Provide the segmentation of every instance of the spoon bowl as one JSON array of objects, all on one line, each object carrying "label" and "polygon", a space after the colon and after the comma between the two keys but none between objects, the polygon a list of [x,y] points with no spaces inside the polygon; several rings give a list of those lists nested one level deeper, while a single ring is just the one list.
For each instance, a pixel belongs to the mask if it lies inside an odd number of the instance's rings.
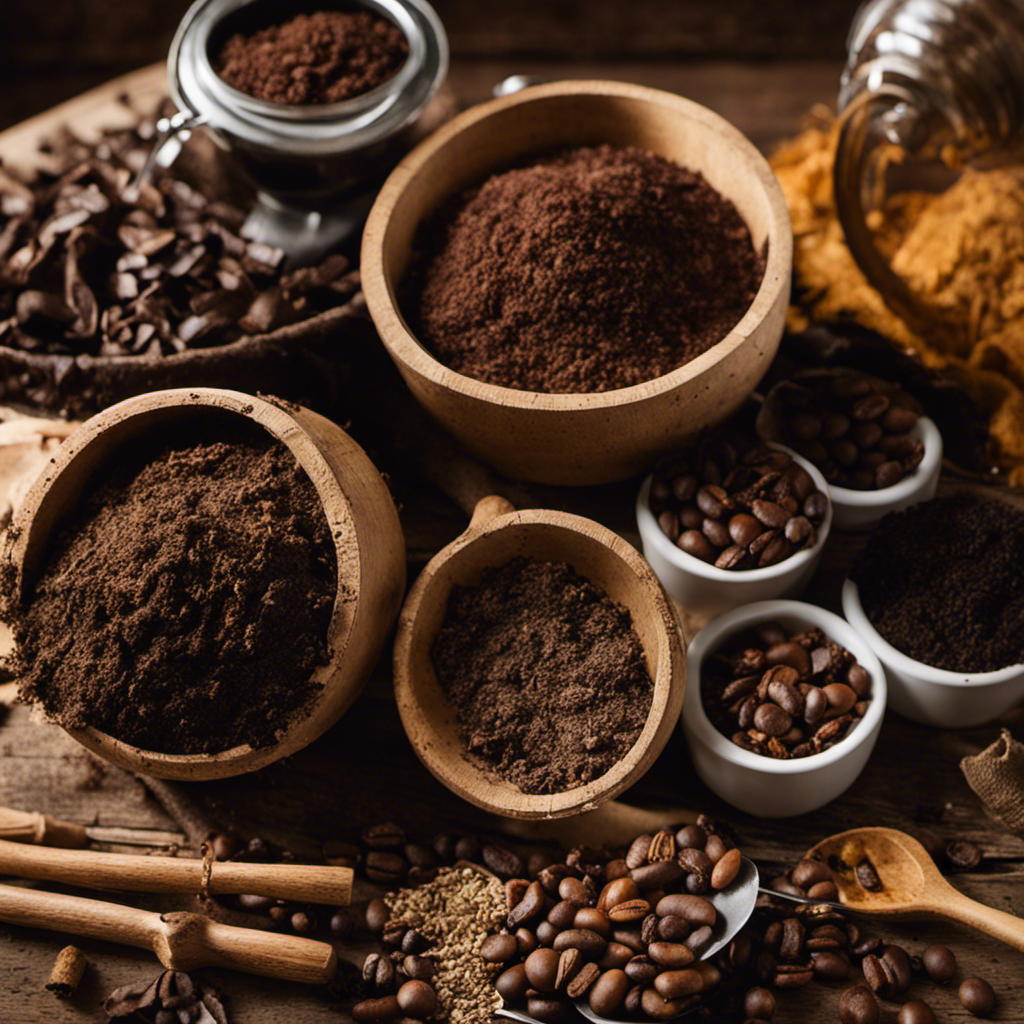
[{"label": "spoon bowl", "polygon": [[[837,834],[821,841],[807,853],[808,858],[825,862],[832,868],[841,903],[852,911],[871,916],[899,918],[949,918],[984,932],[1024,952],[1024,921],[1014,915],[988,907],[963,895],[944,878],[928,852],[916,839],[897,830],[879,827],[862,827]],[[877,879],[877,886],[869,875],[872,869]],[[866,880],[873,886],[868,888],[862,883]]]}]

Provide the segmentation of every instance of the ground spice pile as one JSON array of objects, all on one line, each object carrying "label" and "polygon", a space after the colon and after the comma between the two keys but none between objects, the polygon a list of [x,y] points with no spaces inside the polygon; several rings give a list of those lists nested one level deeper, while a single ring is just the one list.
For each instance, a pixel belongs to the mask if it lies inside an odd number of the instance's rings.
[{"label": "ground spice pile", "polygon": [[764,255],[756,252],[747,226],[733,204],[717,192],[701,174],[638,148],[605,146],[567,150],[527,166],[498,174],[456,199],[421,236],[404,303],[417,334],[442,362],[459,372],[493,384],[539,392],[600,392],[641,383],[673,370],[719,342],[745,314],[764,276]]},{"label": "ground spice pile", "polygon": [[61,726],[92,726],[143,749],[174,753],[213,753],[245,742],[261,748],[314,698],[320,688],[308,681],[314,669],[327,660],[326,636],[336,592],[336,555],[327,522],[310,479],[285,447],[265,433],[236,432],[224,425],[213,441],[185,435],[170,442],[153,440],[127,452],[117,466],[95,481],[53,537],[24,608],[18,612],[15,630],[24,669],[21,692],[25,700],[38,701]]},{"label": "ground spice pile", "polygon": [[432,654],[437,677],[457,714],[469,751],[525,793],[555,793],[584,785],[605,773],[628,752],[641,732],[651,706],[653,686],[629,612],[565,563],[540,562],[521,557],[484,573],[478,586],[454,588]]},{"label": "ground spice pile", "polygon": [[917,354],[927,366],[946,370],[989,416],[995,459],[1009,474],[1011,484],[1024,485],[1024,167],[1011,167],[982,171],[968,170],[944,193],[901,192],[890,196],[883,211],[871,215],[879,248],[890,258],[893,267],[934,309],[949,331],[923,337],[916,334],[886,306],[882,297],[865,279],[848,250],[836,213],[831,182],[837,135],[831,116],[822,114],[822,121],[779,149],[770,160],[788,201],[794,229],[794,304],[789,326],[799,331],[810,322],[857,323],[874,330]]},{"label": "ground spice pile", "polygon": [[993,671],[1024,661],[1024,512],[1001,502],[984,500],[971,494],[962,493],[918,504],[884,518],[855,563],[851,576],[857,582],[865,611],[879,633],[903,654],[937,668],[970,673]]},{"label": "ground spice pile", "polygon": [[214,60],[215,71],[231,86],[253,97],[270,102],[295,105],[339,103],[370,91],[394,76],[408,56],[408,43],[402,31],[390,20],[367,10],[324,10],[298,15],[283,23],[248,34],[240,32],[229,37]]}]

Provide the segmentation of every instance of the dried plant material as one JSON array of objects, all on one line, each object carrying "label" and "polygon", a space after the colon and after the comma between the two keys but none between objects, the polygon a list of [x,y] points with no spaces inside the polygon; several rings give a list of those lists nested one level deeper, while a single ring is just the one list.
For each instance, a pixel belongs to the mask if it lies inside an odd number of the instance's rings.
[{"label": "dried plant material", "polygon": [[403,889],[384,898],[391,911],[389,925],[414,929],[432,943],[422,954],[436,964],[433,983],[440,1005],[435,1019],[453,1024],[485,1024],[491,1020],[493,1011],[503,1005],[492,981],[500,967],[484,961],[479,953],[487,934],[501,929],[507,913],[504,888],[498,880],[473,868],[441,869],[435,880],[413,889]]},{"label": "dried plant material", "polygon": [[179,971],[167,970],[151,982],[124,986],[111,993],[103,1003],[104,1010],[112,1022],[146,1022],[152,1024],[174,1021],[183,1024],[229,1024],[218,991],[206,982]]},{"label": "dried plant material", "polygon": [[812,322],[839,324],[854,322],[880,333],[919,357],[926,366],[944,370],[987,413],[994,457],[1013,485],[1024,485],[1024,167],[980,171],[968,170],[946,192],[936,195],[915,192],[897,193],[889,198],[882,212],[871,215],[878,245],[907,283],[955,329],[942,337],[920,337],[895,315],[861,273],[848,249],[836,213],[832,190],[832,172],[837,136],[832,117],[821,115],[818,122],[774,153],[771,162],[788,201],[794,229],[794,305],[790,310],[789,327],[799,331]]},{"label": "dried plant material", "polygon": [[67,999],[76,991],[87,965],[85,954],[75,946],[69,945],[60,951],[53,966],[46,989],[52,992],[60,999]]}]

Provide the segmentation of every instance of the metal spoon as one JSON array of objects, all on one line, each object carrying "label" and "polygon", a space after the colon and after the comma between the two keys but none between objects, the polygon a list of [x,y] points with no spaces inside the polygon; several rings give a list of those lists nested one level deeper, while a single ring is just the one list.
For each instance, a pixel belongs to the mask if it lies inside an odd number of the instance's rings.
[{"label": "metal spoon", "polygon": [[[706,960],[725,947],[748,921],[755,907],[759,890],[759,877],[757,867],[747,858],[743,856],[740,869],[734,882],[725,890],[714,892],[706,897],[717,910],[717,920],[712,933],[712,940],[700,954],[699,959]],[[622,1021],[597,1015],[591,1009],[586,998],[575,1001],[577,1011],[596,1024],[627,1024]],[[535,1019],[522,1012],[504,1007],[495,1011],[495,1015],[518,1021],[524,1024],[540,1024]],[[687,1009],[680,1017],[692,1011]],[[699,1003],[691,1009],[698,1009]]]}]

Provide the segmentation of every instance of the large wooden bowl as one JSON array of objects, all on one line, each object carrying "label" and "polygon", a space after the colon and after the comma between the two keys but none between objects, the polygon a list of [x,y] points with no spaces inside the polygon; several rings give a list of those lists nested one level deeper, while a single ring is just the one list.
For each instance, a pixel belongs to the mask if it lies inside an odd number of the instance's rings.
[{"label": "large wooden bowl", "polygon": [[91,418],[59,448],[50,466],[32,486],[9,531],[4,556],[16,569],[16,593],[24,593],[39,565],[52,529],[75,505],[93,474],[132,439],[185,420],[191,423],[227,414],[251,420],[287,446],[311,479],[320,498],[336,547],[338,562],[338,592],[328,630],[329,663],[318,668],[310,679],[323,687],[308,713],[289,722],[274,745],[255,749],[246,744],[215,754],[179,755],[142,750],[91,727],[67,732],[95,753],[120,767],[158,777],[192,780],[221,778],[253,771],[305,747],[339,719],[359,693],[373,667],[400,606],[405,586],[405,548],[397,514],[383,479],[360,447],[337,424],[298,406],[276,404],[235,391],[197,388],[161,391],[124,401]]},{"label": "large wooden bowl", "polygon": [[[642,777],[666,745],[681,712],[685,687],[685,658],[678,626],[664,589],[642,556],[623,539],[590,519],[550,510],[515,511],[505,500],[491,496],[480,501],[468,530],[431,560],[412,587],[401,613],[394,651],[395,694],[402,721],[413,748],[428,769],[453,792],[477,806],[509,818],[556,818],[582,813],[619,794]],[[501,565],[520,554],[537,560],[566,562],[630,611],[635,629],[641,641],[653,684],[652,705],[642,732],[626,756],[601,777],[581,787],[555,794],[527,795],[480,764],[467,753],[455,712],[440,687],[431,660],[431,650],[444,619],[449,596],[455,585],[476,585],[485,569]]]},{"label": "large wooden bowl", "polygon": [[[397,367],[421,404],[470,451],[512,478],[555,484],[596,484],[627,478],[647,468],[657,454],[686,442],[703,427],[722,421],[740,405],[764,374],[780,342],[790,291],[792,236],[786,201],[768,164],[751,143],[721,117],[690,100],[650,88],[605,81],[573,81],[542,85],[474,107],[453,120],[408,155],[386,181],[369,216],[362,244],[362,283],[373,320]],[[455,372],[436,360],[412,334],[398,305],[397,288],[409,264],[416,229],[450,196],[533,154],[562,147],[597,144],[636,145],[700,171],[719,192],[733,201],[748,224],[756,249],[768,244],[765,276],[751,306],[733,329],[707,352],[662,377],[626,388],[591,394],[543,394],[487,384]]]}]

